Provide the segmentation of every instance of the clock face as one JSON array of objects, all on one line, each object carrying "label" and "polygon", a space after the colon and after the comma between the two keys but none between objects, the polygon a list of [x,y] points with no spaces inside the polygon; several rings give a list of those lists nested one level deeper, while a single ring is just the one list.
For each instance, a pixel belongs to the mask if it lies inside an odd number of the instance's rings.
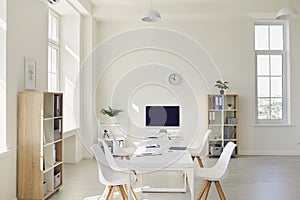
[{"label": "clock face", "polygon": [[171,73],[169,76],[168,80],[171,85],[179,85],[181,83],[182,79],[181,75],[177,73]]}]

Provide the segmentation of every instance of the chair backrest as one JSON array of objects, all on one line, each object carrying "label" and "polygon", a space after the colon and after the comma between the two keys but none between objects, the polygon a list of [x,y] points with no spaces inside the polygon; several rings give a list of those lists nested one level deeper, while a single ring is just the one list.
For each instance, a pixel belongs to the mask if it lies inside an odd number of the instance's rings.
[{"label": "chair backrest", "polygon": [[95,145],[92,145],[91,149],[94,155],[97,162],[98,167],[99,179],[100,182],[105,185],[111,185],[116,181],[110,180],[109,176],[112,176],[113,173],[117,173],[109,167],[109,163],[107,161],[102,149],[101,148],[98,144],[93,144]]},{"label": "chair backrest", "polygon": [[217,162],[213,168],[219,173],[219,178],[222,178],[222,175],[223,177],[227,169],[229,161],[232,155],[232,153],[236,146],[237,145],[232,142],[228,142],[222,152]]},{"label": "chair backrest", "polygon": [[212,131],[211,129],[208,129],[204,135],[202,140],[201,143],[200,147],[199,148],[199,152],[201,157],[205,156],[206,152],[206,144],[208,140],[209,135],[213,132]]},{"label": "chair backrest", "polygon": [[119,171],[123,171],[116,163],[114,159],[110,149],[109,148],[107,144],[104,140],[100,139],[98,140],[102,143],[104,150],[106,159],[110,167],[114,170]]},{"label": "chair backrest", "polygon": [[[94,155],[97,162],[99,177],[99,181],[103,184],[107,185],[108,181],[104,175],[108,173],[105,172],[110,170],[108,169],[107,169],[109,165],[102,150],[99,146],[98,144],[93,144],[95,145],[92,145],[91,149]],[[105,169],[106,167],[106,171]]]}]

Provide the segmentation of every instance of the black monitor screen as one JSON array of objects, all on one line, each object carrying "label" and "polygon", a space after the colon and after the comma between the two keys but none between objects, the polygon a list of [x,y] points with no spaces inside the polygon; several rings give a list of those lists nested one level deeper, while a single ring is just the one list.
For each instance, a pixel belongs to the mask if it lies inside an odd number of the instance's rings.
[{"label": "black monitor screen", "polygon": [[179,127],[180,125],[180,107],[178,106],[146,106],[145,115],[146,113],[145,122],[146,126],[172,126]]}]

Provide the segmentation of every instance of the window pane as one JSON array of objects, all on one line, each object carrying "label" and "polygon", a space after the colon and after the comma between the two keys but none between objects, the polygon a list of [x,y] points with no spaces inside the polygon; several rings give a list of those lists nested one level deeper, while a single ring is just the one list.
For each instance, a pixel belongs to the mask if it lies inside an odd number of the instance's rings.
[{"label": "window pane", "polygon": [[57,80],[58,82],[56,74],[51,74],[51,87],[52,91],[58,91],[57,84]]},{"label": "window pane", "polygon": [[269,48],[269,41],[268,30],[268,26],[264,25],[256,25],[255,28],[255,50],[268,50]]},{"label": "window pane", "polygon": [[52,88],[52,83],[51,85],[52,79],[51,78],[51,74],[48,73],[48,91],[53,91]]},{"label": "window pane", "polygon": [[58,18],[54,16],[53,15],[53,19],[52,23],[53,21],[52,27],[53,25],[52,30],[52,35],[53,37],[52,38],[53,40],[58,42],[58,30],[59,32],[58,23]]},{"label": "window pane", "polygon": [[282,119],[282,99],[280,98],[272,98],[271,101],[271,119]]},{"label": "window pane", "polygon": [[282,73],[282,55],[271,55],[271,75],[280,75],[281,77]]},{"label": "window pane", "polygon": [[281,25],[272,25],[274,26],[270,26],[270,50],[283,50],[283,26]]},{"label": "window pane", "polygon": [[258,98],[258,119],[269,119],[270,117],[270,100],[267,98]]},{"label": "window pane", "polygon": [[58,58],[58,51],[56,49],[52,48],[52,56],[51,54],[52,58],[51,60],[52,64],[51,62],[52,65],[51,70],[53,73],[57,73],[57,68],[58,60],[57,56]]},{"label": "window pane", "polygon": [[282,97],[282,78],[280,77],[271,77],[271,97]]},{"label": "window pane", "polygon": [[51,65],[52,61],[51,63],[52,57],[52,48],[48,46],[48,73],[51,72],[51,67],[52,67]]},{"label": "window pane", "polygon": [[269,77],[258,77],[257,80],[257,89],[258,97],[268,97],[270,96],[269,87]]},{"label": "window pane", "polygon": [[257,75],[269,75],[270,71],[269,73],[269,55],[258,55],[257,58]]}]

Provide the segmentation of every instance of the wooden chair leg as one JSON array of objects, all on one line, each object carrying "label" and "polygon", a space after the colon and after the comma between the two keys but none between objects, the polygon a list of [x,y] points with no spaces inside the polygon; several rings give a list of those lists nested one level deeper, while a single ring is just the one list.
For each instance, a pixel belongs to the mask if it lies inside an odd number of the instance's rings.
[{"label": "wooden chair leg", "polygon": [[111,200],[113,195],[114,187],[112,186],[108,186],[108,191],[106,197],[105,195],[105,200]]},{"label": "wooden chair leg", "polygon": [[206,190],[204,199],[207,200],[209,192],[211,185],[211,181],[208,181],[208,185]]},{"label": "wooden chair leg", "polygon": [[194,162],[195,157],[193,156],[191,156],[191,157]]},{"label": "wooden chair leg", "polygon": [[[132,187],[131,188],[131,195],[134,200],[138,200],[137,199],[136,195]],[[123,185],[122,185],[126,194],[127,198],[128,196],[127,185],[125,184]]]},{"label": "wooden chair leg", "polygon": [[226,200],[226,198],[223,191],[219,181],[215,181],[215,183],[219,196],[221,200]]},{"label": "wooden chair leg", "polygon": [[137,199],[136,195],[132,187],[131,188],[131,194],[134,200],[138,200]]},{"label": "wooden chair leg", "polygon": [[200,157],[197,157],[198,162],[201,168],[205,167],[204,166]]},{"label": "wooden chair leg", "polygon": [[119,185],[118,188],[120,196],[122,200],[127,200],[127,196],[124,190],[123,185]]},{"label": "wooden chair leg", "polygon": [[122,186],[124,191],[126,195],[127,196],[128,196],[127,185],[125,184],[123,185]]},{"label": "wooden chair leg", "polygon": [[208,184],[208,182],[209,181],[205,180],[201,189],[198,195],[196,200],[200,200],[202,197],[207,188]]}]

